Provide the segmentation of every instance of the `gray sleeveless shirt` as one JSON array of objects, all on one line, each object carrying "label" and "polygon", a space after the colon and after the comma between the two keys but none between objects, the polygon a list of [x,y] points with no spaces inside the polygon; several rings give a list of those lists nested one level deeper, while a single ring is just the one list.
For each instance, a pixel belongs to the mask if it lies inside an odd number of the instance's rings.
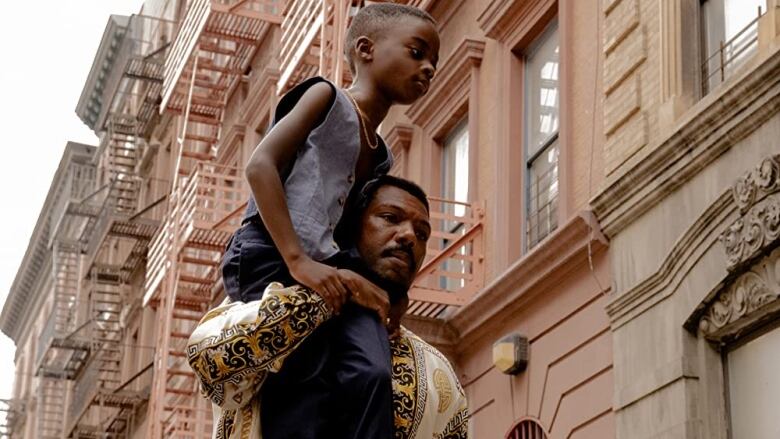
[{"label": "gray sleeveless shirt", "polygon": [[[305,91],[318,82],[326,82],[337,92],[323,122],[313,130],[298,151],[294,162],[284,181],[285,196],[293,226],[304,250],[312,259],[322,261],[336,254],[340,249],[334,238],[335,229],[341,218],[345,204],[355,181],[355,169],[360,150],[360,127],[357,113],[349,98],[344,91],[322,77],[313,77],[301,83],[291,90],[280,100],[275,113],[274,124],[283,118],[296,104]],[[393,155],[380,137],[381,148],[385,149],[386,159],[374,169],[374,177],[387,173],[393,165]],[[254,199],[250,196],[243,222],[260,218]]]}]

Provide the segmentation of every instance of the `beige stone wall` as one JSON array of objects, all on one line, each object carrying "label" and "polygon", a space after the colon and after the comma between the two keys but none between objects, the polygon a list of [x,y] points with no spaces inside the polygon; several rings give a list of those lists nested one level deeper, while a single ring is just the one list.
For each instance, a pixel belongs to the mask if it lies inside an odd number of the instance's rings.
[{"label": "beige stone wall", "polygon": [[615,289],[607,306],[613,331],[616,438],[728,438],[729,422],[723,368],[718,344],[707,341],[695,325],[697,313],[734,280],[735,274],[729,272],[725,249],[718,236],[739,216],[730,192],[735,181],[777,151],[780,121],[777,111],[776,69],[780,61],[774,24],[777,10],[773,6],[759,24],[759,51],[730,78],[703,98],[698,90],[699,77],[691,77],[690,44],[699,38],[697,23],[691,24],[687,2],[605,0],[604,118],[606,178],[594,200],[595,211],[610,241],[610,261]]}]

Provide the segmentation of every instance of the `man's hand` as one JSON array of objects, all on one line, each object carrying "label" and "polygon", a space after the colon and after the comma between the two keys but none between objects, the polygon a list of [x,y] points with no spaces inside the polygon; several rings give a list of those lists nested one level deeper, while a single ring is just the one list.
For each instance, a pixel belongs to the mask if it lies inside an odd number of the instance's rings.
[{"label": "man's hand", "polygon": [[390,307],[387,328],[390,338],[395,338],[400,336],[400,325],[401,319],[406,312],[408,308],[409,301],[408,296],[405,295],[395,304]]},{"label": "man's hand", "polygon": [[361,306],[377,312],[382,322],[386,324],[389,310],[389,299],[386,292],[365,278],[350,270],[340,269],[338,272],[344,285],[347,287],[351,294],[351,300]]},{"label": "man's hand", "polygon": [[327,304],[333,309],[334,314],[338,314],[349,296],[349,292],[346,286],[342,281],[339,271],[335,268],[315,261],[308,257],[302,259],[289,267],[290,273],[294,279],[303,285],[313,290],[322,297]]}]

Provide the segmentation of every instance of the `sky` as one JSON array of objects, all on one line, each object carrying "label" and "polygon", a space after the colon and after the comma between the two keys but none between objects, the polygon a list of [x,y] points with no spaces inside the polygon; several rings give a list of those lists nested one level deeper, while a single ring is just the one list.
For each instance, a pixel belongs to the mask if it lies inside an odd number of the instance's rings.
[{"label": "sky", "polygon": [[[40,0],[4,2],[0,14],[0,53],[3,59],[0,69],[0,145],[3,155],[0,162],[0,208],[5,214],[0,217],[0,302],[4,302],[21,262],[65,145],[68,140],[97,145],[97,137],[75,114],[76,105],[110,14],[128,15],[139,11],[144,0]],[[14,343],[4,335],[0,335],[0,399],[11,398],[14,364]]]}]

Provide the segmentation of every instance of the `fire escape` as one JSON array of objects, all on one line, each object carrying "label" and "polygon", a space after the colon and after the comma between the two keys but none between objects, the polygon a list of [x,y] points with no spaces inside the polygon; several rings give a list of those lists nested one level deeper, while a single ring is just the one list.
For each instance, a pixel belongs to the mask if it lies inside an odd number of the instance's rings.
[{"label": "fire escape", "polygon": [[0,402],[0,413],[3,413],[4,420],[0,425],[0,439],[12,439],[16,435],[23,431],[23,427],[26,420],[26,404],[24,400],[20,399],[2,399]]},{"label": "fire escape", "polygon": [[127,438],[131,432],[129,428],[139,407],[148,400],[151,381],[151,349],[146,354],[150,364],[128,369],[122,363],[134,364],[139,356],[144,357],[138,346],[126,342],[123,318],[140,307],[141,296],[133,294],[132,281],[144,267],[150,241],[159,228],[169,186],[169,182],[141,177],[138,171],[144,156],[150,149],[144,140],[157,113],[157,103],[161,93],[163,64],[173,25],[165,20],[133,15],[120,32],[118,49],[109,55],[111,67],[105,75],[105,100],[107,105],[96,119],[96,131],[101,133],[101,142],[96,157],[102,185],[99,190],[100,208],[94,222],[80,234],[80,243],[86,253],[82,283],[85,316],[79,328],[88,336],[90,350],[83,371],[76,376],[66,422],[67,438]]},{"label": "fire escape", "polygon": [[35,428],[41,438],[61,438],[65,415],[67,380],[72,380],[83,367],[89,353],[89,342],[79,331],[78,323],[83,307],[79,299],[79,276],[81,249],[79,239],[81,232],[94,224],[99,206],[94,203],[94,190],[96,179],[96,167],[89,156],[76,157],[69,163],[55,202],[50,210],[51,238],[49,244],[51,249],[53,294],[53,308],[40,335],[36,355],[36,374],[39,378],[36,398],[37,424]]},{"label": "fire escape", "polygon": [[152,241],[148,255],[143,304],[155,307],[159,316],[148,434],[150,438],[170,437],[211,438],[211,409],[206,400],[198,396],[197,383],[186,361],[184,348],[191,331],[213,300],[212,288],[224,247],[231,233],[236,227],[247,196],[239,170],[216,162],[227,100],[241,79],[258,46],[281,20],[279,0],[252,1],[194,0],[189,3],[165,63],[161,110],[179,115],[178,140],[173,157],[173,184],[163,225]]},{"label": "fire escape", "polygon": [[281,94],[296,84],[309,77],[319,75],[329,78],[341,85],[349,84],[351,77],[349,70],[343,61],[344,43],[349,20],[356,10],[364,5],[363,0],[291,0],[286,2],[283,15],[281,44],[279,57],[281,74],[277,86],[277,92]]}]

